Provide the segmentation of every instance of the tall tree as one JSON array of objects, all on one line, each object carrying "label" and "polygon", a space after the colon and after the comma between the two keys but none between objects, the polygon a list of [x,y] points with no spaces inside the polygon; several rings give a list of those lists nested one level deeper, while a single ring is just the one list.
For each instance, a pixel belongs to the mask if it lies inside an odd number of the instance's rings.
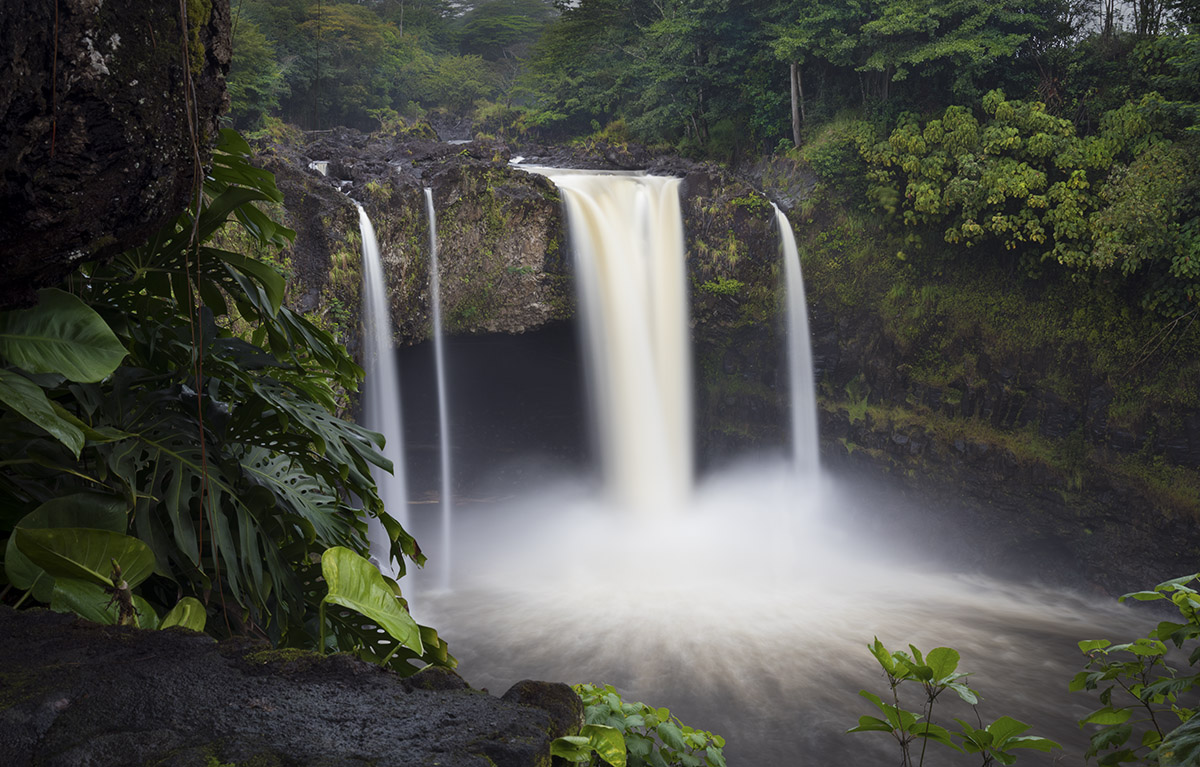
[{"label": "tall tree", "polygon": [[879,98],[888,100],[891,83],[905,81],[911,74],[933,80],[940,86],[948,86],[959,99],[973,100],[986,77],[999,62],[1010,62],[1030,40],[1048,30],[1048,19],[1054,18],[1058,11],[1054,0],[892,0],[880,6],[878,14],[862,26],[864,40],[874,51],[860,69],[881,75]]}]

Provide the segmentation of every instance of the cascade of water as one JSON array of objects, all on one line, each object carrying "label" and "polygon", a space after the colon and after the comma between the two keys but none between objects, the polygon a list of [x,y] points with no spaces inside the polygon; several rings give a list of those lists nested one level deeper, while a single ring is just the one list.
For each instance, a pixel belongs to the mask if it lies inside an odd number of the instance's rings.
[{"label": "cascade of water", "polygon": [[[814,380],[799,258],[791,226],[777,211],[787,291],[787,349],[792,407],[793,457],[788,462],[768,456],[718,469],[691,488],[690,378],[684,263],[677,183],[669,179],[538,169],[557,183],[564,200],[574,255],[599,437],[610,497],[594,498],[587,484],[542,477],[513,499],[458,510],[456,592],[434,592],[421,604],[479,686],[502,689],[524,678],[612,680],[627,697],[669,706],[687,721],[729,736],[729,761],[750,764],[882,764],[893,755],[884,739],[848,739],[841,733],[866,710],[855,692],[879,681],[862,646],[875,633],[888,645],[955,646],[988,683],[989,704],[1053,726],[1045,735],[1087,747],[1060,685],[1047,689],[1045,679],[1068,676],[1078,664],[1067,637],[1093,635],[1096,616],[1121,626],[1128,619],[1066,593],[936,572],[929,547],[906,554],[890,518],[915,519],[917,513],[898,503],[891,485],[874,488],[864,475],[849,483],[819,478]],[[1012,663],[1014,648],[1053,648],[1026,666]],[[660,515],[686,505],[686,519]],[[658,517],[614,514],[629,507]]]},{"label": "cascade of water", "polygon": [[[366,211],[356,203],[359,215],[363,258],[363,301],[365,389],[363,420],[366,427],[384,435],[386,443],[382,453],[393,464],[393,474],[377,474],[378,489],[388,514],[403,526],[408,527],[407,499],[400,398],[400,389],[392,340],[392,324],[386,288],[386,282],[374,229]],[[368,517],[368,535],[372,556],[383,571],[395,576],[397,565],[391,560],[389,539],[381,523],[373,517]]]},{"label": "cascade of water", "polygon": [[427,187],[424,191],[429,229],[431,302],[439,419],[441,478],[441,529],[442,537],[441,588],[449,588],[451,568],[451,533],[452,511],[451,472],[449,417],[441,311],[438,243],[435,212],[432,189]]},{"label": "cascade of water", "polygon": [[819,469],[818,427],[814,377],[805,292],[797,247],[791,224],[782,210],[774,206],[779,233],[784,266],[787,303],[786,321],[787,333],[787,351],[791,405],[791,424],[794,467],[798,474],[816,476]]},{"label": "cascade of water", "polygon": [[635,174],[605,174],[557,169],[531,169],[550,177],[563,194],[576,268],[593,391],[595,420],[607,485],[618,505],[640,515],[663,516],[679,512],[685,505],[692,483],[691,371],[683,230],[678,179]]}]

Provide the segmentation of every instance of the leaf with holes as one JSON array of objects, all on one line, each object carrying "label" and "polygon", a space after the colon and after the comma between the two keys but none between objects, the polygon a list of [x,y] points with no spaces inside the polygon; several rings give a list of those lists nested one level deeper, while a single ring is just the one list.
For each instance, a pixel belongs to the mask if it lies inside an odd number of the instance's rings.
[{"label": "leaf with holes", "polygon": [[419,628],[375,566],[355,552],[344,547],[332,547],[322,554],[322,572],[330,592],[322,601],[321,621],[323,626],[325,604],[330,603],[342,606],[367,616],[399,643],[418,653],[424,652]]}]

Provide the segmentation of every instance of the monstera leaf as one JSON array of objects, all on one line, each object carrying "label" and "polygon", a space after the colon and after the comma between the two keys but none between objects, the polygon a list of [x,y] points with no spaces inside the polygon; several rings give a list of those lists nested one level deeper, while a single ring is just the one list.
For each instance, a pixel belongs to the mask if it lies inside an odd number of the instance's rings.
[{"label": "monstera leaf", "polygon": [[330,603],[344,607],[368,617],[399,643],[419,654],[424,652],[420,629],[376,567],[357,553],[344,547],[332,547],[322,554],[322,573],[330,591],[321,603],[322,647],[324,642],[325,605]]}]

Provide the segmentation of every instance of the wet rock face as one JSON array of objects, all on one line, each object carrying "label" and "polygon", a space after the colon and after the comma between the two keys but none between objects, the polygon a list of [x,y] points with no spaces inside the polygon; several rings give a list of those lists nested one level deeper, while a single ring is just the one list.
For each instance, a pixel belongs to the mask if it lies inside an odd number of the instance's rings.
[{"label": "wet rock face", "polygon": [[271,650],[260,644],[233,640],[221,643],[185,630],[150,631],[102,626],[43,610],[18,612],[0,606],[0,762],[8,767],[138,764],[168,764],[186,767],[216,764],[327,765],[444,765],[448,767],[549,767],[551,733],[561,731],[560,716],[542,703],[561,685],[536,684],[548,689],[528,701],[528,685],[502,699],[471,689],[449,671],[402,680],[378,667],[343,655],[329,656]]},{"label": "wet rock face", "polygon": [[1114,596],[1155,584],[1174,574],[1193,572],[1200,541],[1192,517],[1163,515],[1139,490],[1098,469],[1084,469],[1071,478],[1042,463],[1023,459],[1003,446],[962,436],[949,442],[922,425],[876,421],[869,412],[852,418],[845,410],[822,412],[823,461],[827,470],[846,477],[858,487],[871,486],[876,506],[849,512],[880,539],[894,541],[927,556],[929,561],[1021,580],[1031,580]]},{"label": "wet rock face", "polygon": [[5,273],[0,290],[0,309],[30,303],[36,288],[56,283],[79,261],[109,256],[135,246],[185,208],[191,196],[195,161],[185,93],[189,73],[194,90],[195,133],[201,164],[206,163],[226,101],[225,78],[231,54],[229,0],[186,0],[188,53],[184,56],[179,3],[132,0],[6,0],[0,19],[0,205],[0,265]]}]

